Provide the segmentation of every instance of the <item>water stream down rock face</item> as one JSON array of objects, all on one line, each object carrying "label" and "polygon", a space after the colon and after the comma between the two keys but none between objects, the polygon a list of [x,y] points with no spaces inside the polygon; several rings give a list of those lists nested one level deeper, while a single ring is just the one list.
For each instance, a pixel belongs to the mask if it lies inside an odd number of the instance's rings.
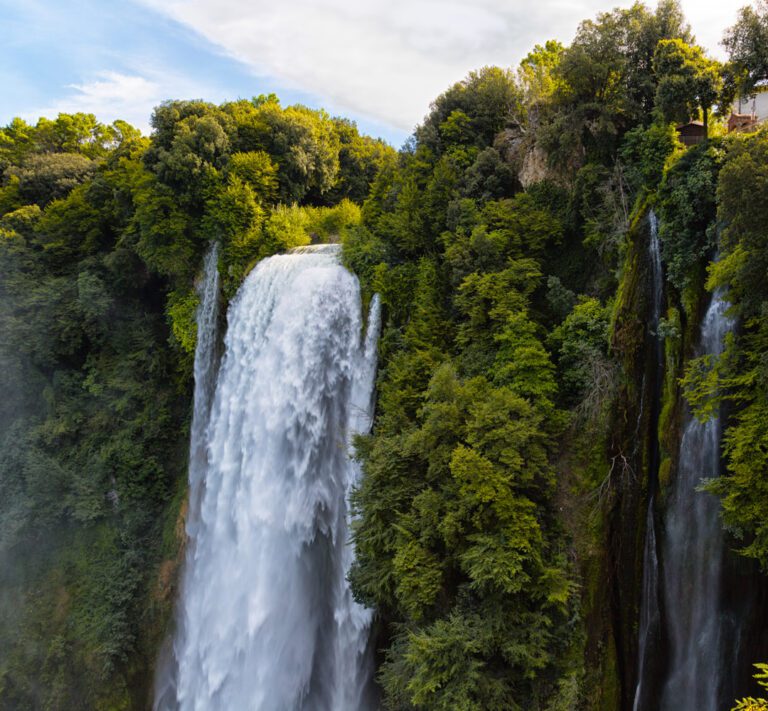
[{"label": "water stream down rock face", "polygon": [[265,259],[250,273],[229,309],[225,349],[205,427],[192,433],[204,439],[205,460],[199,473],[191,461],[189,539],[173,653],[174,680],[155,707],[202,711],[365,711],[372,667],[367,650],[371,612],[353,601],[346,577],[355,555],[350,541],[348,496],[360,473],[350,454],[350,437],[370,429],[379,319],[378,298],[373,300],[364,339],[358,280],[339,264],[339,246],[323,245]]},{"label": "water stream down rock face", "polygon": [[[660,705],[664,711],[716,711],[727,707],[721,688],[721,672],[723,668],[721,579],[723,570],[724,544],[717,497],[697,490],[703,480],[719,476],[722,426],[719,416],[702,423],[688,413],[681,442],[678,472],[669,499],[663,548],[664,574],[663,591],[671,656],[669,670]],[[726,334],[734,326],[727,312],[728,305],[721,292],[716,292],[703,320],[699,354],[719,354],[723,351]]]},{"label": "water stream down rock face", "polygon": [[[658,332],[662,313],[664,290],[664,276],[658,231],[658,218],[652,209],[649,213],[649,256],[652,296],[652,308],[648,336],[652,342],[653,364],[653,383],[650,410],[650,426],[653,433],[649,453],[649,496],[646,515],[646,530],[643,557],[643,574],[640,607],[640,621],[638,633],[638,677],[633,704],[633,711],[656,708],[647,679],[653,676],[653,656],[656,651],[661,622],[661,614],[659,602],[659,571],[658,548],[654,510],[655,497],[658,484],[659,456],[659,445],[656,433],[659,418],[661,383],[664,372],[664,361],[663,342]],[[641,406],[640,420],[643,415]]]}]

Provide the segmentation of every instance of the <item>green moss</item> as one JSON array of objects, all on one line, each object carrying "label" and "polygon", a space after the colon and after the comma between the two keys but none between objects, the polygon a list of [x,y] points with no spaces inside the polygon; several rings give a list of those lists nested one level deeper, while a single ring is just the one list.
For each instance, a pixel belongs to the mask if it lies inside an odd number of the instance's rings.
[{"label": "green moss", "polygon": [[683,343],[680,310],[672,305],[667,311],[666,317],[659,324],[659,336],[664,339],[665,372],[662,385],[660,411],[657,433],[662,461],[659,474],[660,486],[664,489],[669,480],[670,471],[676,461],[679,444],[679,425],[681,405],[678,380],[682,365],[682,347]]},{"label": "green moss", "polygon": [[664,457],[660,463],[658,476],[659,478],[659,485],[662,490],[666,490],[671,481],[672,458],[668,457]]}]

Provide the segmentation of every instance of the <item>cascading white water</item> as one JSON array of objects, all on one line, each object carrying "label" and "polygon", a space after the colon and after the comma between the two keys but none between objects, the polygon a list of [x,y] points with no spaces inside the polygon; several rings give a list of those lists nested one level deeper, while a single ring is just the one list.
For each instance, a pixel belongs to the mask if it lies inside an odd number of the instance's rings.
[{"label": "cascading white water", "polygon": [[191,499],[199,502],[199,513],[190,512],[189,542],[175,649],[177,663],[175,708],[199,711],[364,711],[371,669],[366,650],[371,613],[353,601],[346,577],[354,556],[349,537],[347,498],[360,472],[349,456],[350,435],[370,428],[379,316],[378,299],[372,301],[365,342],[361,341],[362,323],[358,280],[338,263],[338,246],[325,245],[263,260],[249,275],[231,305],[224,353],[206,432],[207,454],[203,475],[196,477],[190,468]]},{"label": "cascading white water", "polygon": [[197,336],[194,363],[194,379],[195,385],[190,442],[189,474],[190,490],[195,496],[190,496],[190,509],[187,516],[187,528],[196,525],[199,519],[199,513],[201,489],[200,482],[207,468],[207,449],[206,432],[215,389],[218,360],[217,355],[219,332],[219,300],[218,243],[213,243],[204,260],[203,277],[198,289],[200,300],[196,316]]},{"label": "cascading white water", "polygon": [[[680,448],[679,465],[669,500],[663,548],[664,574],[663,590],[670,647],[670,666],[662,696],[661,709],[679,711],[717,711],[721,708],[720,691],[722,660],[721,580],[723,560],[723,541],[718,502],[714,495],[697,490],[703,479],[717,477],[720,472],[721,421],[718,416],[703,423],[688,413]],[[727,312],[728,305],[721,292],[715,292],[701,327],[700,354],[722,354],[726,334],[734,326]]]},{"label": "cascading white water", "polygon": [[646,535],[643,560],[643,583],[640,616],[638,666],[638,678],[633,705],[633,711],[638,711],[643,708],[648,699],[647,679],[648,655],[650,651],[650,642],[660,623],[660,613],[658,601],[659,589],[659,574],[656,533],[653,511],[653,499],[648,506],[646,517]]},{"label": "cascading white water", "polygon": [[[658,444],[653,440],[649,460],[649,498],[646,516],[646,531],[643,558],[643,577],[640,608],[640,623],[638,635],[638,676],[633,705],[633,711],[649,707],[649,692],[648,683],[649,661],[648,656],[652,651],[654,636],[658,634],[660,623],[659,586],[659,567],[654,509],[655,493],[655,478],[658,474]],[[652,209],[649,213],[649,255],[651,267],[652,293],[652,318],[649,326],[650,336],[653,340],[653,350],[655,362],[654,391],[651,413],[652,438],[656,437],[655,429],[658,423],[660,385],[664,367],[663,356],[663,344],[658,332],[663,306],[663,271],[658,233],[658,218]]]},{"label": "cascading white water", "polygon": [[[213,243],[205,257],[202,277],[197,289],[200,300],[196,314],[197,338],[194,361],[194,383],[193,415],[190,436],[189,463],[190,498],[186,521],[188,535],[194,537],[195,528],[199,522],[200,500],[203,488],[201,483],[207,469],[206,434],[216,381],[218,341],[219,335],[219,285],[218,258],[219,248],[218,243]],[[155,680],[155,701],[154,706],[157,711],[165,711],[176,707],[177,666],[173,651],[173,640],[169,640],[161,653]]]}]

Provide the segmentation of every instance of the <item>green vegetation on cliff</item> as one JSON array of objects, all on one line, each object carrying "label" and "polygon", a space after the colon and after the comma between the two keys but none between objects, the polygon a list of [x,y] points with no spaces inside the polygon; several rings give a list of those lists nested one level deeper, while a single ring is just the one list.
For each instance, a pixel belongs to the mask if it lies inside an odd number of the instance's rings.
[{"label": "green vegetation on cliff", "polygon": [[[768,77],[760,40],[768,23],[765,11],[744,11],[726,38],[733,60],[722,67],[695,45],[676,0],[662,0],[654,12],[640,2],[584,22],[568,48],[553,40],[532,50],[515,71],[485,67],[446,90],[400,152],[358,133],[354,124],[302,106],[282,107],[274,95],[230,103],[167,102],[156,109],[149,139],[121,121],[106,127],[87,114],[63,115],[31,125],[17,119],[0,131],[0,707],[12,709],[141,709],[148,705],[152,668],[172,604],[183,533],[197,273],[207,245],[218,239],[224,295],[230,299],[257,260],[292,247],[340,235],[346,265],[359,276],[367,299],[379,292],[385,310],[374,431],[356,442],[365,477],[353,497],[357,559],[350,577],[357,598],[376,609],[380,683],[385,708],[473,711],[488,709],[629,709],[636,679],[637,627],[645,515],[651,481],[658,476],[662,492],[674,469],[682,410],[679,375],[691,404],[704,417],[723,399],[731,401],[725,446],[728,475],[710,485],[723,499],[724,521],[744,553],[768,568],[768,377],[768,243],[768,133],[724,137],[720,117],[734,93]],[[662,324],[666,363],[659,432],[651,431],[647,317],[650,309],[647,212],[657,210],[667,280]],[[727,289],[738,325],[722,359],[691,359],[710,266],[708,287]],[[710,139],[688,150],[678,143],[674,122],[700,116],[709,124]],[[650,471],[649,442],[661,444],[661,472]]]},{"label": "green vegetation on cliff", "polygon": [[175,569],[182,538],[196,298],[193,281],[210,240],[222,243],[221,267],[228,295],[233,294],[250,264],[263,256],[342,231],[360,220],[357,206],[379,168],[392,162],[394,152],[382,143],[358,135],[354,125],[299,106],[282,109],[274,96],[218,106],[197,102],[170,102],[157,108],[151,140],[121,122],[103,127],[90,115],[65,115],[30,126],[18,119],[0,132],[0,314],[2,389],[0,412],[0,707],[10,709],[144,708],[148,703],[152,669],[174,593]]}]

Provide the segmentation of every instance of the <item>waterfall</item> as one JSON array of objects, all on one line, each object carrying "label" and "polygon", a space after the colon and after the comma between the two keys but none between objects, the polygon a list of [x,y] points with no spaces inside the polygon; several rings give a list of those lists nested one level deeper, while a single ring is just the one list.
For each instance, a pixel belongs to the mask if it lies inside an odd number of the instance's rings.
[{"label": "waterfall", "polygon": [[[703,423],[687,412],[680,448],[679,467],[670,495],[667,511],[666,529],[662,551],[665,565],[663,588],[671,655],[668,675],[662,694],[661,708],[678,711],[717,711],[724,707],[720,696],[722,657],[721,577],[723,562],[723,538],[719,516],[719,503],[714,495],[696,490],[703,479],[717,477],[720,472],[721,421],[718,416]],[[721,354],[726,335],[733,325],[726,313],[728,305],[720,291],[714,294],[702,324],[699,354]]]},{"label": "waterfall", "polygon": [[195,497],[190,497],[190,507],[187,517],[187,529],[197,524],[199,517],[199,495],[201,490],[200,481],[205,474],[207,462],[206,447],[206,432],[216,381],[218,340],[219,300],[218,243],[214,243],[204,258],[203,278],[198,290],[200,301],[196,315],[197,337],[194,361],[194,377],[195,387],[193,405],[193,414],[190,437],[189,470],[190,490],[195,493]]},{"label": "waterfall", "polygon": [[663,343],[658,331],[663,305],[663,271],[658,233],[658,220],[652,209],[648,216],[650,233],[649,248],[649,259],[651,267],[652,295],[652,315],[648,333],[653,345],[654,362],[653,377],[653,396],[650,411],[650,455],[648,459],[648,482],[649,497],[646,515],[646,531],[643,556],[643,577],[640,608],[640,623],[638,635],[638,677],[632,711],[653,707],[649,700],[651,690],[648,683],[653,675],[649,670],[656,640],[660,630],[661,616],[659,601],[659,565],[654,505],[659,465],[658,426],[661,386],[664,370]]},{"label": "waterfall", "polygon": [[[218,243],[213,243],[204,258],[202,279],[198,284],[199,303],[196,315],[197,335],[193,372],[195,385],[193,403],[193,415],[190,434],[189,465],[190,499],[187,517],[187,532],[192,538],[199,519],[201,483],[207,467],[206,432],[216,381],[216,372],[218,363],[219,315],[219,300]],[[175,708],[177,669],[172,647],[173,640],[169,640],[162,651],[158,665],[155,683],[155,709],[162,710]]]},{"label": "waterfall", "polygon": [[324,245],[262,260],[246,279],[230,307],[223,357],[204,434],[206,456],[198,473],[190,464],[190,497],[198,509],[190,508],[189,538],[174,651],[176,670],[175,700],[167,708],[201,711],[365,711],[371,670],[367,647],[371,612],[354,602],[346,578],[354,553],[350,542],[348,496],[360,473],[349,454],[350,436],[370,429],[379,319],[378,298],[373,299],[364,340],[358,280],[339,264],[337,245]]}]

